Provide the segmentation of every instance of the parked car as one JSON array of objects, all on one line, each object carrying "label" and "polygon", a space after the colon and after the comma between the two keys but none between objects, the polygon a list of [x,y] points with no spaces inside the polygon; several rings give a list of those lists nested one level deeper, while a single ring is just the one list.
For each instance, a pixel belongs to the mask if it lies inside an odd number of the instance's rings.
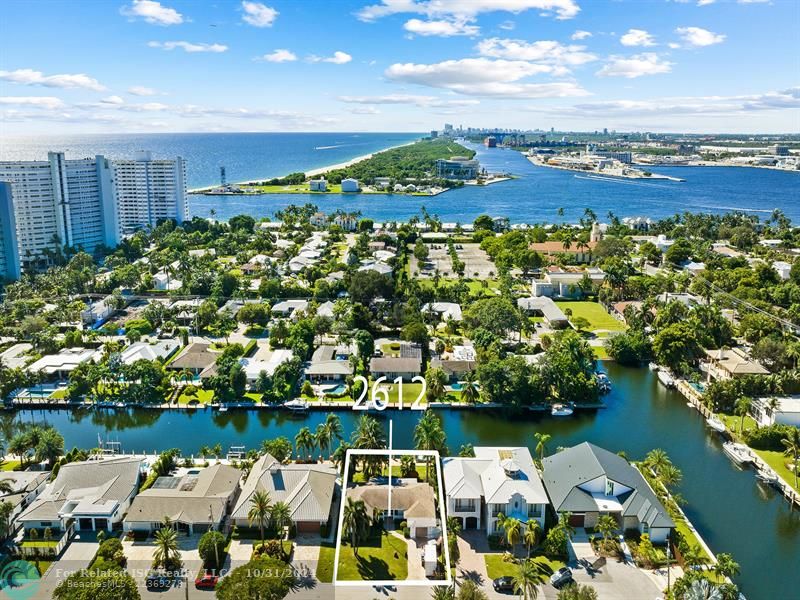
[{"label": "parked car", "polygon": [[556,571],[550,578],[550,584],[557,588],[573,580],[572,574],[571,570],[567,567],[563,567]]},{"label": "parked car", "polygon": [[514,592],[514,582],[513,577],[509,576],[502,576],[504,577],[497,578],[493,580],[493,587],[495,591],[500,592]]},{"label": "parked car", "polygon": [[209,573],[198,574],[198,576],[195,580],[195,587],[199,589],[205,589],[214,590],[219,580],[219,576]]},{"label": "parked car", "polygon": [[172,584],[172,580],[167,573],[157,570],[152,570],[147,573],[145,584],[148,590],[160,590],[168,589]]}]

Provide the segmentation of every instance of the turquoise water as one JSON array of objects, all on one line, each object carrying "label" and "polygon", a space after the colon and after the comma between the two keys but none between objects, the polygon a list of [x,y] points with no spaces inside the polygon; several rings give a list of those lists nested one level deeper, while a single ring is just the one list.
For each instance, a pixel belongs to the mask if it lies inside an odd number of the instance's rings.
[{"label": "turquoise water", "polygon": [[[753,212],[763,219],[775,208],[780,208],[795,221],[800,220],[800,173],[737,167],[656,167],[653,171],[686,179],[682,182],[659,181],[597,180],[572,172],[533,166],[524,156],[513,150],[487,148],[474,145],[481,163],[490,171],[510,171],[519,178],[490,186],[472,186],[431,197],[356,195],[273,195],[254,197],[192,196],[189,201],[191,213],[209,217],[212,207],[220,219],[244,213],[256,216],[272,216],[275,211],[293,203],[313,202],[328,213],[338,209],[357,211],[376,220],[406,219],[420,212],[422,205],[446,221],[470,222],[480,213],[509,216],[513,222],[559,221],[558,207],[566,209],[564,219],[575,222],[589,206],[603,219],[610,210],[620,217],[641,215],[659,218],[688,210],[719,213],[735,209]],[[156,157],[183,156],[187,161],[187,182],[190,188],[218,184],[220,165],[226,166],[228,182],[265,178],[327,166],[418,138],[420,134],[398,133],[206,133],[200,134],[135,134],[0,138],[0,160],[42,160],[48,150],[64,150],[72,158],[102,154],[112,157],[130,156],[135,150],[150,149]]]},{"label": "turquoise water", "polygon": [[[517,178],[487,186],[467,186],[432,197],[379,195],[315,195],[273,194],[253,197],[197,196],[190,197],[190,209],[193,214],[209,217],[212,207],[220,219],[243,213],[259,216],[272,216],[274,212],[290,204],[312,202],[328,213],[336,210],[357,211],[376,220],[405,220],[419,213],[422,206],[446,222],[470,222],[480,214],[508,216],[512,222],[575,222],[582,216],[585,208],[591,208],[603,220],[610,211],[619,216],[647,216],[657,219],[688,211],[720,214],[733,210],[741,210],[757,215],[763,220],[777,207],[795,221],[800,220],[800,173],[738,167],[654,167],[652,171],[686,180],[682,182],[664,180],[642,181],[589,178],[582,174],[533,165],[518,151],[467,144],[475,149],[482,165],[491,172],[510,172]],[[558,216],[558,209],[564,207],[564,217]]]},{"label": "turquoise water", "polygon": [[[774,490],[757,485],[751,471],[735,468],[721,451],[721,438],[706,426],[703,416],[687,406],[684,397],[659,385],[654,374],[647,369],[633,369],[605,363],[614,388],[604,399],[607,409],[576,413],[573,417],[556,419],[546,415],[512,415],[491,411],[448,410],[436,411],[443,419],[450,451],[456,454],[462,444],[487,445],[525,445],[534,450],[536,431],[553,435],[547,452],[587,440],[614,451],[625,451],[630,458],[642,458],[651,448],[662,447],[684,473],[679,492],[687,500],[686,513],[715,552],[731,552],[743,568],[738,580],[749,600],[795,600],[800,586],[800,512],[791,512],[787,503]],[[313,411],[300,415],[278,410],[245,411],[232,409],[224,414],[209,410],[181,411],[132,410],[128,412],[102,411],[75,413],[64,411],[20,411],[15,419],[51,423],[63,433],[67,446],[94,447],[98,436],[121,442],[124,450],[153,451],[175,446],[195,454],[202,444],[221,443],[224,448],[239,444],[256,449],[262,440],[284,435],[292,439],[303,425],[313,430],[327,417],[325,412]],[[413,448],[413,429],[420,415],[408,410],[380,416],[388,430],[388,418],[393,421],[394,447]],[[339,411],[346,435],[350,435],[358,416],[351,411]],[[6,439],[13,428],[12,416],[0,415],[0,431]]]},{"label": "turquoise water", "polygon": [[343,384],[339,384],[337,385],[325,390],[326,394],[334,395],[338,396],[344,394],[347,390],[347,386]]}]

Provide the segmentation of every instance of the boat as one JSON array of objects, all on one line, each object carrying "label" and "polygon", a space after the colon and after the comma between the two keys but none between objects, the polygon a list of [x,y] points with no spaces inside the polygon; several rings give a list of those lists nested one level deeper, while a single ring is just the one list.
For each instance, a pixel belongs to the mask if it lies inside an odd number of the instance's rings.
[{"label": "boat", "polygon": [[219,412],[226,412],[228,411],[228,407],[223,405],[224,406],[220,406],[218,409]]},{"label": "boat", "polygon": [[666,370],[659,370],[657,376],[659,380],[665,387],[669,388],[673,388],[675,385],[674,379],[672,377]]},{"label": "boat", "polygon": [[292,411],[306,411],[309,407],[309,403],[305,400],[297,398],[286,402],[282,406]]},{"label": "boat", "polygon": [[654,372],[659,370],[659,366],[655,363],[654,362],[650,362],[648,365],[649,370]]},{"label": "boat", "polygon": [[728,457],[737,465],[744,465],[752,462],[752,456],[748,447],[744,444],[732,442],[727,442],[723,444],[723,450]]},{"label": "boat", "polygon": [[551,409],[551,416],[571,416],[574,411],[571,405],[565,404],[554,404]]},{"label": "boat", "polygon": [[611,384],[609,379],[606,373],[602,372],[598,372],[596,375],[597,377],[599,389],[601,393],[609,393],[611,390]]},{"label": "boat", "polygon": [[755,478],[760,482],[769,485],[776,485],[778,482],[778,476],[774,472],[770,472],[765,470],[758,470],[755,474]]},{"label": "boat", "polygon": [[706,419],[707,424],[713,429],[718,432],[723,433],[726,431],[726,427],[723,421],[719,419],[715,414]]}]

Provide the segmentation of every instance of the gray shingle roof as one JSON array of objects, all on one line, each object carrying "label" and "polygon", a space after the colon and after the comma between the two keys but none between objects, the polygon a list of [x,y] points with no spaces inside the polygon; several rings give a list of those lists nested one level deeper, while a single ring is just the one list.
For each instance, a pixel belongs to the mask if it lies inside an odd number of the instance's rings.
[{"label": "gray shingle roof", "polygon": [[[406,518],[435,518],[436,514],[433,488],[428,484],[414,481],[393,479],[392,486],[392,508],[402,510]],[[368,484],[349,489],[346,496],[355,500],[363,500],[367,507],[368,513],[372,513],[372,509],[384,512],[388,506],[389,485],[380,485]]]},{"label": "gray shingle roof", "polygon": [[544,473],[543,477],[544,483],[553,505],[558,512],[593,512],[598,510],[594,499],[591,494],[577,487],[603,476],[633,490],[619,496],[623,516],[635,516],[652,527],[674,527],[674,523],[640,472],[623,458],[615,454],[588,442],[580,444],[557,453],[543,460]]},{"label": "gray shingle roof", "polygon": [[264,454],[253,466],[247,479],[231,516],[235,519],[246,519],[250,508],[251,498],[256,491],[268,491],[272,503],[282,501],[289,505],[293,522],[311,521],[326,522],[329,517],[338,474],[332,467],[320,464],[281,464],[269,454]]}]

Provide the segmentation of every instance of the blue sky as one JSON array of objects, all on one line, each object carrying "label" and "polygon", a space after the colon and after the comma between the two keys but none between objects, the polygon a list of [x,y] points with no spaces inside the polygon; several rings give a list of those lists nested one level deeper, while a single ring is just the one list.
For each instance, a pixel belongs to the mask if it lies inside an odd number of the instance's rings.
[{"label": "blue sky", "polygon": [[4,0],[0,52],[0,109],[3,135],[50,133],[223,131],[422,131],[442,127],[444,122],[487,127],[717,132],[799,132],[800,124],[800,0],[335,0],[251,1],[159,0],[30,1]]}]

